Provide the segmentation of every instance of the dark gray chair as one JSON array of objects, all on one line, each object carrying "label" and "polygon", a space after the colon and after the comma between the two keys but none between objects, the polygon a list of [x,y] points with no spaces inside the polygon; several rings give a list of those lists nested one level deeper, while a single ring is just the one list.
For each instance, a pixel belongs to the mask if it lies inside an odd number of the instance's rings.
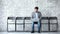
[{"label": "dark gray chair", "polygon": [[49,17],[50,27],[50,31],[58,31],[58,21],[57,17]]},{"label": "dark gray chair", "polygon": [[[15,31],[15,17],[8,17],[7,20],[7,29],[8,33],[10,30],[11,32]],[[12,27],[11,28],[11,26],[12,26]]]},{"label": "dark gray chair", "polygon": [[24,31],[24,17],[16,17],[16,31],[19,32]]}]

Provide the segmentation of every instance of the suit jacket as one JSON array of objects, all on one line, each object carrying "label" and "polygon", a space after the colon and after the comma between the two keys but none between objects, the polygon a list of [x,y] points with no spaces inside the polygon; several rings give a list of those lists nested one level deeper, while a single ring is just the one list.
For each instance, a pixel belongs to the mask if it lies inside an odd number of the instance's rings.
[{"label": "suit jacket", "polygon": [[[38,16],[39,20],[40,20],[42,16],[41,12],[37,12],[38,14]],[[36,16],[35,15],[36,12],[32,12],[32,18],[33,20]]]}]

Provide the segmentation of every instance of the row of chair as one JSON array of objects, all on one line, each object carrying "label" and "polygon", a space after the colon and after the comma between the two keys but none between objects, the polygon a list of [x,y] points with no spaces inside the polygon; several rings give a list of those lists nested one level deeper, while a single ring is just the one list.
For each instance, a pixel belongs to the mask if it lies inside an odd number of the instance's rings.
[{"label": "row of chair", "polygon": [[[50,32],[51,26],[50,28],[51,24],[53,24],[51,25],[56,24],[56,30],[54,31],[58,31],[58,21],[57,17],[43,17],[42,16],[41,21],[43,20],[48,20],[48,23],[43,23],[41,22],[41,24],[47,24],[48,26],[48,31],[46,32]],[[22,22],[23,26],[23,31],[24,31],[26,26],[24,25],[26,24],[25,21],[26,20],[31,20],[31,17],[9,17],[6,19],[8,20],[12,20],[10,19],[15,20],[15,32],[16,30],[16,25],[17,25],[16,21],[19,20],[23,20],[23,24]],[[56,20],[56,23],[51,23],[50,20]],[[8,31],[8,26],[10,23],[9,24],[7,20],[7,31]],[[30,24],[32,23],[27,23]],[[47,31],[42,31],[45,32]],[[19,23],[18,22],[18,24],[19,24]],[[21,23],[20,22],[20,24],[21,24]]]},{"label": "row of chair", "polygon": [[[19,19],[31,19],[31,17],[8,17],[8,19],[16,19],[14,18]],[[40,19],[56,19],[57,21],[57,17],[43,17]]]}]

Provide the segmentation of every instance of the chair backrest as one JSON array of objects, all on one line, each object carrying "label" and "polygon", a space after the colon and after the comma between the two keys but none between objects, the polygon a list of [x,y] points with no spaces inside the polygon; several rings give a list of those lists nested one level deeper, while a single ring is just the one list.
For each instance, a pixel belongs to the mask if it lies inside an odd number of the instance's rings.
[{"label": "chair backrest", "polygon": [[16,18],[14,17],[8,17],[8,19],[10,19],[14,20]]},{"label": "chair backrest", "polygon": [[48,17],[43,17],[40,19],[48,19]]},{"label": "chair backrest", "polygon": [[49,17],[49,19],[57,19],[57,17]]},{"label": "chair backrest", "polygon": [[32,18],[30,17],[25,17],[25,20],[30,20]]},{"label": "chair backrest", "polygon": [[25,18],[23,17],[16,17],[16,20],[23,20]]}]

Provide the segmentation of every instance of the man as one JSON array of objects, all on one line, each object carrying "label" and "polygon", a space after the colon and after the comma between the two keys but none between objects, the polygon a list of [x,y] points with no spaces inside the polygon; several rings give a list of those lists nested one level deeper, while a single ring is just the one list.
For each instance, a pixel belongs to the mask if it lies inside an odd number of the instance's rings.
[{"label": "man", "polygon": [[37,23],[38,27],[38,32],[40,33],[41,24],[40,21],[42,15],[40,11],[39,13],[38,9],[40,8],[36,7],[34,8],[35,12],[32,12],[32,23],[33,21],[32,26],[32,33],[34,33],[34,24]]}]

